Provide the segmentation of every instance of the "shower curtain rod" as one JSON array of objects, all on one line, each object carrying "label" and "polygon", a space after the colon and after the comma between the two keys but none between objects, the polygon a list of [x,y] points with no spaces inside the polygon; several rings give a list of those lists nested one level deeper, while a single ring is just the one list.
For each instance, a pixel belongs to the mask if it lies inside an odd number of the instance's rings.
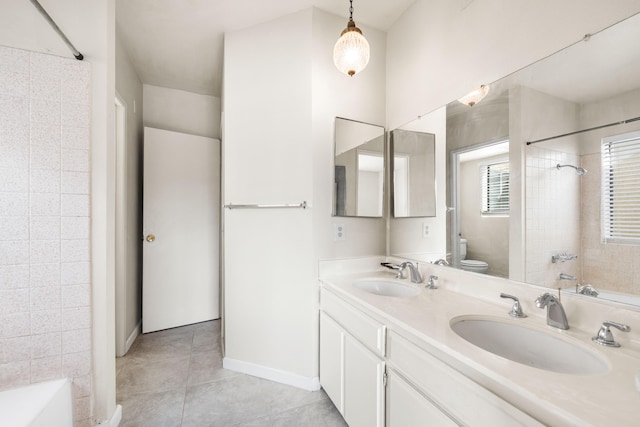
[{"label": "shower curtain rod", "polygon": [[545,138],[526,142],[526,145],[529,145],[550,140],[563,137],[581,133],[600,129],[612,126],[630,123],[640,120],[640,117],[637,117],[629,119],[620,121],[589,128],[567,133]]},{"label": "shower curtain rod", "polygon": [[75,47],[69,40],[66,36],[46,11],[37,0],[30,0],[33,5],[48,22],[54,30],[62,39],[72,52],[74,56],[77,60],[83,60],[83,56]]}]

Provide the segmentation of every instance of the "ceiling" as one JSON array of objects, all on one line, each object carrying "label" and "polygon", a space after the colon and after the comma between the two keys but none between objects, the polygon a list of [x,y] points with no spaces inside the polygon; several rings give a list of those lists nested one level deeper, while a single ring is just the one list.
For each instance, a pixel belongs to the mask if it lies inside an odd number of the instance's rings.
[{"label": "ceiling", "polygon": [[[116,0],[116,15],[118,36],[126,47],[131,60],[143,83],[214,96],[221,96],[223,50],[223,33],[247,28],[312,6],[339,16],[348,17],[349,2],[344,0],[131,0]],[[415,0],[356,0],[354,4],[354,21],[359,24],[386,31]]]}]

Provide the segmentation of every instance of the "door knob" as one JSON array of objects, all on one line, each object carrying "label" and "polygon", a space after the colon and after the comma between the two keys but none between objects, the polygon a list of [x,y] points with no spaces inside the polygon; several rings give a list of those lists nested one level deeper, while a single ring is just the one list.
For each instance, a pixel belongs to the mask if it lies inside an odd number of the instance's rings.
[{"label": "door knob", "polygon": [[155,236],[154,234],[150,234],[146,236],[146,241],[150,243],[151,243],[155,240]]}]

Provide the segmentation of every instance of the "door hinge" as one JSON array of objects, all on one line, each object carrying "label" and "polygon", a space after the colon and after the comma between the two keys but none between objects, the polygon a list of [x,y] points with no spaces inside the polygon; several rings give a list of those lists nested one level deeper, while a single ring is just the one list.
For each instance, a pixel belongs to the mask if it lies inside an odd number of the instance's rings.
[{"label": "door hinge", "polygon": [[386,369],[383,374],[383,387],[386,387],[387,385],[388,375]]}]

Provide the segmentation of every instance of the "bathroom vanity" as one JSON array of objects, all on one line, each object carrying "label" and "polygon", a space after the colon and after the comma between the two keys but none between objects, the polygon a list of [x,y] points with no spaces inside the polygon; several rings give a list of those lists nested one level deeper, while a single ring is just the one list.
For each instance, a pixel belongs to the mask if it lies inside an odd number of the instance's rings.
[{"label": "bathroom vanity", "polygon": [[[560,426],[583,425],[637,425],[640,418],[640,392],[636,388],[636,375],[640,366],[640,347],[634,327],[640,327],[640,313],[607,303],[563,296],[571,328],[565,331],[546,326],[545,311],[536,308],[533,302],[546,289],[429,264],[419,267],[425,279],[432,274],[439,276],[438,289],[425,289],[423,284],[411,284],[408,279],[397,280],[392,273],[375,268],[376,264],[373,259],[368,267],[361,261],[346,261],[336,270],[334,262],[321,263],[320,318],[320,383],[351,427],[363,426],[486,425]],[[514,355],[500,356],[470,343],[455,332],[452,325],[474,319],[498,327],[495,334],[505,334],[503,327],[532,334],[520,334],[542,347],[538,355]],[[620,321],[631,325],[631,333],[614,332],[622,348],[606,348],[591,341],[604,320]],[[418,293],[411,296],[387,296],[391,291],[385,288],[353,286],[364,279],[370,282],[414,288]],[[519,296],[527,318],[516,319],[509,316],[510,302],[498,297],[501,291]],[[515,362],[509,358],[528,357],[526,361]],[[354,269],[344,268],[350,262],[356,265]]]}]

